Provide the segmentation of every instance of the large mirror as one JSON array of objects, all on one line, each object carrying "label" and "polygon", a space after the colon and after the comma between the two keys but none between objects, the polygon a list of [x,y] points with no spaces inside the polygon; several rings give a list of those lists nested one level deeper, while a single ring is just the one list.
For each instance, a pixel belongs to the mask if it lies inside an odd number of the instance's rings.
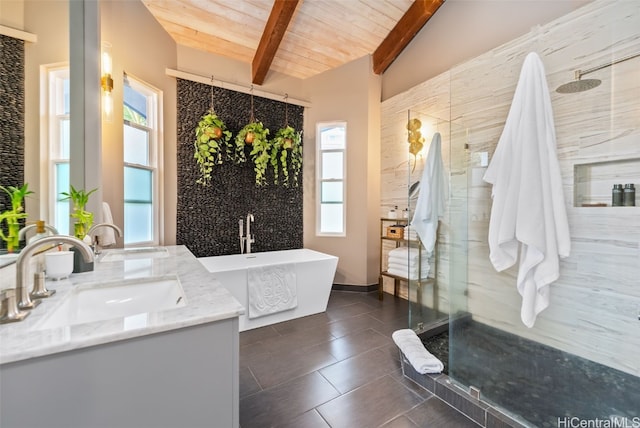
[{"label": "large mirror", "polygon": [[[10,154],[11,159],[3,155],[3,169],[0,177],[2,186],[22,186],[25,182],[33,193],[25,199],[27,222],[34,222],[39,219],[51,221],[51,212],[56,210],[55,203],[51,204],[46,197],[52,183],[65,184],[60,178],[69,167],[69,21],[69,3],[65,0],[15,0],[0,3],[0,24],[3,36],[3,60],[6,64],[2,69],[3,87],[8,82],[11,89],[4,91],[2,105],[16,107],[16,112],[2,123],[3,135],[12,135],[0,142],[1,152]],[[9,197],[4,194],[0,200],[0,213],[10,207]],[[41,145],[41,141],[55,142],[50,149]],[[6,249],[7,245],[3,239],[0,248]],[[68,217],[68,203],[66,212],[57,214]]]}]

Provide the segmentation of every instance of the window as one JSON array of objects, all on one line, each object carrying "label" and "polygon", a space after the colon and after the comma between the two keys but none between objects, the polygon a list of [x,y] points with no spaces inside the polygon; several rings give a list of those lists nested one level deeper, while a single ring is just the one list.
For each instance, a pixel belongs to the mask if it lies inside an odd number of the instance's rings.
[{"label": "window", "polygon": [[159,153],[158,132],[159,92],[130,76],[125,75],[124,97],[124,127],[123,131],[124,161],[124,235],[125,245],[138,244],[159,244],[159,205],[158,198],[159,192],[158,175]]},{"label": "window", "polygon": [[61,192],[68,192],[70,179],[69,165],[70,149],[70,97],[69,70],[68,65],[45,67],[43,74],[46,89],[41,92],[48,97],[44,100],[47,122],[47,134],[48,138],[43,140],[49,160],[49,188],[42,187],[43,198],[42,205],[47,206],[50,214],[43,217],[49,217],[49,222],[62,234],[69,235],[69,202],[62,199]]},{"label": "window", "polygon": [[317,128],[317,187],[317,209],[316,234],[322,236],[345,236],[346,210],[345,196],[346,182],[346,122],[333,122],[331,123],[318,123]]}]

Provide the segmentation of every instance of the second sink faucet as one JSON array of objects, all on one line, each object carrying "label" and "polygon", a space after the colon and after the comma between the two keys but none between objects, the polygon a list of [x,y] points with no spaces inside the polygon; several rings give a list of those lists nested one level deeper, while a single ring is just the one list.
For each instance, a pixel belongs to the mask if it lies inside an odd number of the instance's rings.
[{"label": "second sink faucet", "polygon": [[253,214],[249,213],[246,220],[246,233],[243,237],[244,230],[243,232],[243,221],[241,218],[239,221],[240,245],[240,253],[242,254],[246,252],[247,254],[251,253],[251,244],[255,242],[255,238],[251,234],[251,224],[254,220]]},{"label": "second sink faucet", "polygon": [[[122,237],[122,232],[120,228],[114,224],[110,223],[99,223],[91,227],[87,233],[87,235],[91,237],[93,233],[97,230],[101,228],[108,227],[114,230],[118,237]],[[98,239],[97,235],[92,238],[92,243],[94,247],[94,254],[100,254],[100,243]]]}]

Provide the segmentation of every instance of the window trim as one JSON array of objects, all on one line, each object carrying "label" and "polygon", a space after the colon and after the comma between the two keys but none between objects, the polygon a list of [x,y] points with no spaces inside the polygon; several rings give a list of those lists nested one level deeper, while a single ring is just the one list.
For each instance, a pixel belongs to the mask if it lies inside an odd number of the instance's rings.
[{"label": "window trim", "polygon": [[[60,98],[63,94],[59,89],[57,79],[69,79],[70,68],[67,62],[45,64],[40,66],[40,107],[41,117],[39,138],[40,142],[40,210],[39,217],[47,219],[52,226],[59,224],[56,215],[56,208],[59,196],[55,191],[57,181],[56,172],[56,164],[69,163],[69,158],[63,158],[61,154],[60,133],[61,129],[60,124],[63,120],[70,120],[70,114],[57,114],[60,104],[65,102]],[[59,226],[61,231],[66,230]]]},{"label": "window trim", "polygon": [[[123,119],[122,131],[124,136],[124,127],[129,126],[144,130],[149,132],[149,165],[130,163],[124,161],[124,137],[123,140],[123,176],[125,167],[130,167],[148,170],[152,171],[152,183],[153,239],[149,241],[143,241],[131,243],[125,243],[125,247],[132,247],[154,245],[159,245],[164,241],[163,230],[163,193],[164,179],[162,170],[163,162],[163,119],[162,115],[163,109],[163,92],[159,89],[134,75],[127,73],[125,77],[128,84],[137,91],[142,93],[147,97],[148,109],[147,125],[140,125]],[[125,201],[123,193],[122,203],[124,208]],[[121,103],[124,105],[124,98]]]},{"label": "window trim", "polygon": [[[316,125],[316,212],[316,224],[315,229],[317,237],[346,237],[347,233],[347,154],[348,145],[347,136],[347,121],[330,121],[328,122],[318,122]],[[322,182],[339,182],[343,183],[342,192],[342,226],[343,224],[342,232],[325,232],[321,231],[322,217],[321,213],[323,204],[322,201]],[[342,179],[322,179],[322,153],[343,153],[342,164]],[[340,127],[344,128],[345,140],[344,149],[333,149],[321,150],[321,130],[333,127]]]}]

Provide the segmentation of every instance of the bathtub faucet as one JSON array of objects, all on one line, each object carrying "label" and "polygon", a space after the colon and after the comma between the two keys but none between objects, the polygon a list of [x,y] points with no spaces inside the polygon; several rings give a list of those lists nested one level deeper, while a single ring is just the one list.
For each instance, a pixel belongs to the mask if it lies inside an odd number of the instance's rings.
[{"label": "bathtub faucet", "polygon": [[241,218],[239,221],[240,248],[240,253],[243,254],[246,252],[247,254],[251,253],[251,244],[255,242],[255,238],[251,234],[251,223],[255,220],[252,213],[247,214],[246,227],[246,234],[244,234],[243,225],[243,221]]}]

